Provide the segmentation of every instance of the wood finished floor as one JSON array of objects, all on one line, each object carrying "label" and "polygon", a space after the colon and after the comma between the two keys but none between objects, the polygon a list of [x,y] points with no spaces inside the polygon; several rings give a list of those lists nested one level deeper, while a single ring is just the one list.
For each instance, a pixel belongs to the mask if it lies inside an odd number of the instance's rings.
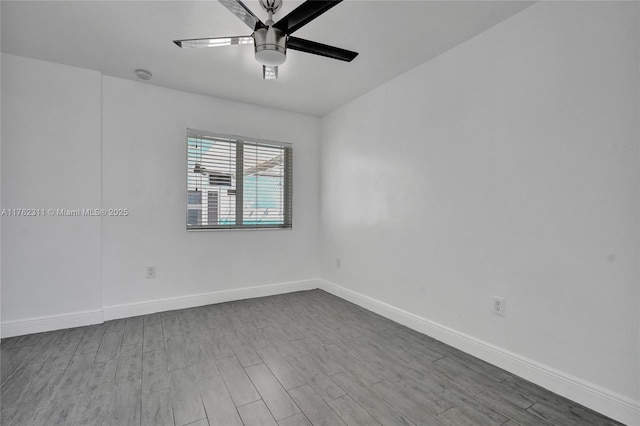
[{"label": "wood finished floor", "polygon": [[274,425],[281,426],[310,425],[506,425],[511,426],[548,425],[611,425],[620,424],[468,355],[322,291],[316,290],[114,320],[98,325],[3,339],[1,345],[1,425],[195,425]]}]

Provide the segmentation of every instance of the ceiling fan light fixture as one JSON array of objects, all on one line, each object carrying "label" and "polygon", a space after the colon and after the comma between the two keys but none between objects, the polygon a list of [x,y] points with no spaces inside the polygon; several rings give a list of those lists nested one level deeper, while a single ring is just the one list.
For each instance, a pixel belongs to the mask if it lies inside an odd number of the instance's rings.
[{"label": "ceiling fan light fixture", "polygon": [[279,50],[267,47],[261,50],[256,50],[255,57],[257,61],[261,64],[265,66],[271,67],[275,67],[280,65],[284,63],[286,59],[286,56],[284,52]]},{"label": "ceiling fan light fixture", "polygon": [[254,39],[255,55],[256,60],[261,64],[268,67],[275,67],[284,63],[286,59],[286,36],[279,30],[273,27],[257,29],[253,35]]}]

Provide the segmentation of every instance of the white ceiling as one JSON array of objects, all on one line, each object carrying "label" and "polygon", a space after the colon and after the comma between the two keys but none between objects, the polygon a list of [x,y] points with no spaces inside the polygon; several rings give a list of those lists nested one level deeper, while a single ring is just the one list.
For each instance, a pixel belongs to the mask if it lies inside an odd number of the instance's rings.
[{"label": "white ceiling", "polygon": [[[299,37],[359,52],[359,56],[350,63],[290,50],[285,64],[280,67],[278,81],[263,81],[261,66],[254,60],[252,45],[197,49],[180,49],[171,42],[175,39],[251,35],[251,30],[217,1],[1,1],[1,52],[96,70],[106,75],[136,80],[133,70],[144,67],[154,73],[150,84],[286,110],[321,116],[391,79],[465,41],[529,6],[531,1],[414,1],[346,0],[295,33]],[[265,22],[266,13],[256,0],[246,0],[245,4]],[[283,8],[275,16],[276,21],[303,2],[284,0]]]}]

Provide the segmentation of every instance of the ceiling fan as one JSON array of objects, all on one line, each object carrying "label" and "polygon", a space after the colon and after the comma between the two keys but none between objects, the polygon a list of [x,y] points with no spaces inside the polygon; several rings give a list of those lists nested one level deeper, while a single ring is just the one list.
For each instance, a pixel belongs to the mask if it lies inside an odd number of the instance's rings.
[{"label": "ceiling fan", "polygon": [[175,44],[182,48],[214,47],[232,45],[254,44],[255,57],[257,61],[263,65],[263,79],[277,79],[278,73],[278,66],[285,62],[287,49],[295,50],[349,62],[353,60],[359,53],[295,37],[290,35],[296,31],[342,1],[343,0],[307,0],[298,7],[277,22],[272,21],[273,15],[282,7],[282,0],[260,0],[260,4],[268,12],[268,19],[264,23],[240,0],[219,0],[219,2],[254,31],[250,36],[240,36],[209,38],[174,40]]}]

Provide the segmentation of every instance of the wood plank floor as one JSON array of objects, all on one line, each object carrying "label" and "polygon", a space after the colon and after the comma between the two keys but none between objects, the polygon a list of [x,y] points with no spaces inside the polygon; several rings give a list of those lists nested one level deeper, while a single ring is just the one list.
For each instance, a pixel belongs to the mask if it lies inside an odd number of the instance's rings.
[{"label": "wood plank floor", "polygon": [[620,424],[468,355],[322,291],[314,290],[110,321],[103,324],[5,339],[1,343],[1,425],[198,425],[281,425],[453,425],[458,426],[509,425],[611,425]]}]

